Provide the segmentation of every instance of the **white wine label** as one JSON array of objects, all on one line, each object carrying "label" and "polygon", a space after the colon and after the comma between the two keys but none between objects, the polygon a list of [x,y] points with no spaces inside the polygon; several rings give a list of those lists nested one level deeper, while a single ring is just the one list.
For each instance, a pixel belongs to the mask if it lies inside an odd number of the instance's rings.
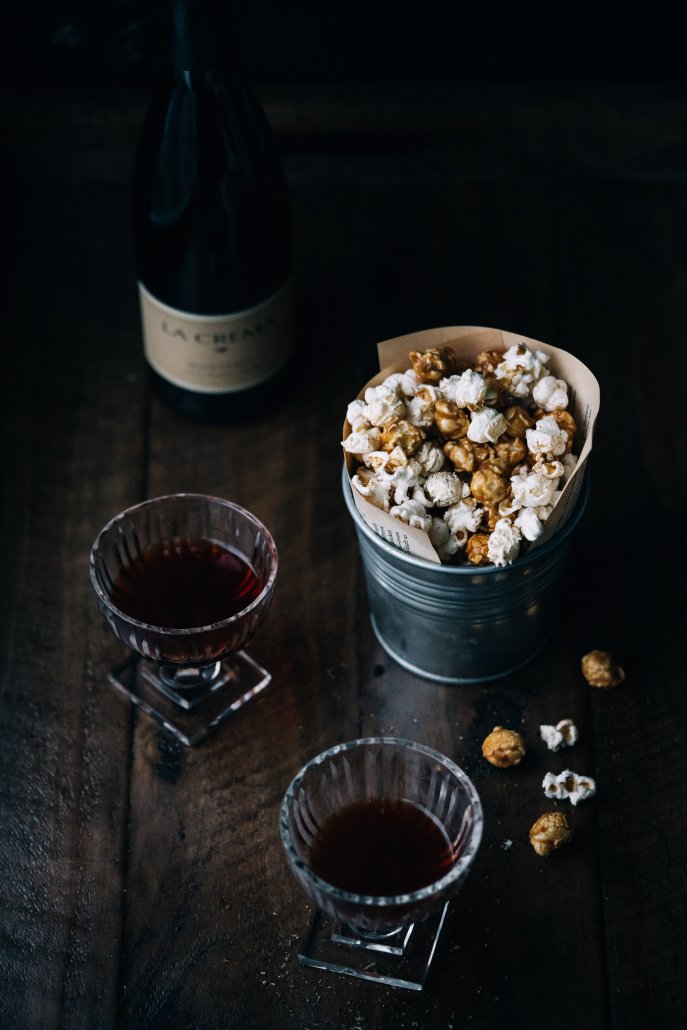
[{"label": "white wine label", "polygon": [[289,280],[280,290],[255,307],[228,315],[198,315],[182,312],[160,302],[139,281],[139,293],[142,317],[145,355],[152,368],[174,385],[197,392],[211,394],[240,391],[259,384],[271,377],[285,364],[291,349],[292,324],[291,303],[291,284]]}]

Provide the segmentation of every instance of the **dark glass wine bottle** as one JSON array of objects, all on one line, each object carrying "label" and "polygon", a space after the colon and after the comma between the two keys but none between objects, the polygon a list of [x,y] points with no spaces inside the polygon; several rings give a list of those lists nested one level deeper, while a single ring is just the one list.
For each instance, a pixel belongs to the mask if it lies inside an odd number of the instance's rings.
[{"label": "dark glass wine bottle", "polygon": [[218,421],[258,414],[288,362],[292,337],[290,220],[288,191],[279,149],[261,106],[235,59],[226,0],[170,0],[169,60],[144,122],[136,158],[133,189],[133,226],[145,354],[156,389],[174,409],[196,420]]}]

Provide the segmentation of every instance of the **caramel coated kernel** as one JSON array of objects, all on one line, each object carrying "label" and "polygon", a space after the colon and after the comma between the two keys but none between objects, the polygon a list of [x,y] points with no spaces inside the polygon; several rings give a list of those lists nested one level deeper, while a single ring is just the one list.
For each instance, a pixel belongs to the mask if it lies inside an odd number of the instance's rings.
[{"label": "caramel coated kernel", "polygon": [[470,483],[471,494],[481,503],[491,506],[496,504],[508,495],[509,484],[505,477],[496,460],[491,463],[485,462],[473,474]]},{"label": "caramel coated kernel", "polygon": [[536,853],[545,858],[554,850],[571,840],[573,835],[565,815],[560,811],[546,812],[538,818],[529,831],[529,839]]},{"label": "caramel coated kernel", "polygon": [[436,425],[442,435],[448,440],[453,440],[465,437],[470,426],[470,418],[467,412],[459,407],[454,401],[441,399],[436,402],[434,417]]},{"label": "caramel coated kernel", "polygon": [[591,686],[602,688],[609,688],[614,687],[625,681],[625,671],[617,664],[608,652],[595,649],[586,654],[582,659],[581,665],[584,677]]},{"label": "caramel coated kernel", "polygon": [[409,357],[412,367],[421,383],[438,383],[442,378],[449,377],[456,369],[456,357],[454,351],[448,348],[430,348],[420,352],[411,350]]},{"label": "caramel coated kernel", "polygon": [[426,435],[422,429],[403,419],[390,419],[384,424],[380,437],[380,444],[382,449],[390,453],[397,447],[401,447],[407,457],[414,455],[422,445]]},{"label": "caramel coated kernel", "polygon": [[514,439],[520,439],[524,440],[527,429],[534,427],[535,421],[527,412],[524,408],[518,405],[510,405],[503,413],[507,423],[508,427],[505,432],[507,437]]},{"label": "caramel coated kernel", "polygon": [[479,566],[486,565],[491,563],[488,553],[489,543],[489,534],[482,532],[475,532],[468,540],[465,546],[465,550],[468,560],[472,565]]},{"label": "caramel coated kernel", "polygon": [[485,739],[482,746],[483,757],[493,765],[500,767],[509,767],[520,763],[526,752],[525,744],[521,734],[516,731],[497,726]]}]

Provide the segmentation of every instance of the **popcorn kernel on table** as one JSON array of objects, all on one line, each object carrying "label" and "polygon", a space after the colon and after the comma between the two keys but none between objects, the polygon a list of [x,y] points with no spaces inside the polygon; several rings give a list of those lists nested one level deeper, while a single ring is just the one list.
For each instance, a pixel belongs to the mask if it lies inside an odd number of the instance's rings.
[{"label": "popcorn kernel on table", "polygon": [[482,756],[493,765],[500,767],[509,767],[520,763],[526,752],[525,743],[520,733],[497,725],[485,739],[482,745]]},{"label": "popcorn kernel on table", "polygon": [[625,681],[625,671],[619,666],[608,652],[602,650],[594,649],[584,656],[581,663],[583,676],[591,686],[602,688],[609,688],[614,687]]},{"label": "popcorn kernel on table", "polygon": [[571,840],[573,835],[566,817],[562,812],[555,811],[545,813],[538,818],[529,831],[529,838],[533,848],[538,855],[546,857],[554,850]]}]

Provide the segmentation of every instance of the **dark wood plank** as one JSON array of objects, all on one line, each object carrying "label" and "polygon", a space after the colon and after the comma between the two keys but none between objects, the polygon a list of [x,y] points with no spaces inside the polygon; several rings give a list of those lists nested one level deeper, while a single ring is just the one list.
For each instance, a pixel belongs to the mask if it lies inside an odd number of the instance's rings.
[{"label": "dark wood plank", "polygon": [[3,913],[3,1026],[108,1026],[118,998],[128,792],[131,716],[105,684],[103,674],[112,651],[109,636],[95,607],[88,576],[88,551],[101,524],[141,489],[142,381],[132,357],[137,347],[124,277],[108,275],[113,261],[131,267],[116,238],[125,192],[92,190],[81,185],[55,190],[46,182],[14,194],[20,231],[10,248],[15,262],[16,282],[5,368],[3,494],[2,631],[2,833],[0,837],[0,903]]},{"label": "dark wood plank", "polygon": [[684,432],[667,412],[668,396],[681,397],[685,387],[684,306],[686,205],[682,189],[618,186],[564,191],[561,241],[593,229],[594,245],[586,262],[571,262],[572,248],[561,246],[560,274],[575,287],[562,295],[561,316],[571,341],[579,341],[600,378],[604,399],[589,515],[580,531],[579,552],[588,578],[584,604],[576,615],[581,653],[598,646],[611,650],[626,669],[627,683],[613,691],[590,690],[594,736],[594,759],[599,781],[599,856],[613,1026],[678,1025],[685,1002],[685,984],[679,973],[679,942],[684,937],[684,914],[674,900],[681,895],[686,848],[685,809],[680,800],[686,708],[680,663],[685,560],[673,544],[663,556],[652,547],[653,531],[642,533],[627,511],[630,496],[641,498],[655,525],[663,525],[668,539],[677,531],[676,512],[681,510],[687,472]]}]

